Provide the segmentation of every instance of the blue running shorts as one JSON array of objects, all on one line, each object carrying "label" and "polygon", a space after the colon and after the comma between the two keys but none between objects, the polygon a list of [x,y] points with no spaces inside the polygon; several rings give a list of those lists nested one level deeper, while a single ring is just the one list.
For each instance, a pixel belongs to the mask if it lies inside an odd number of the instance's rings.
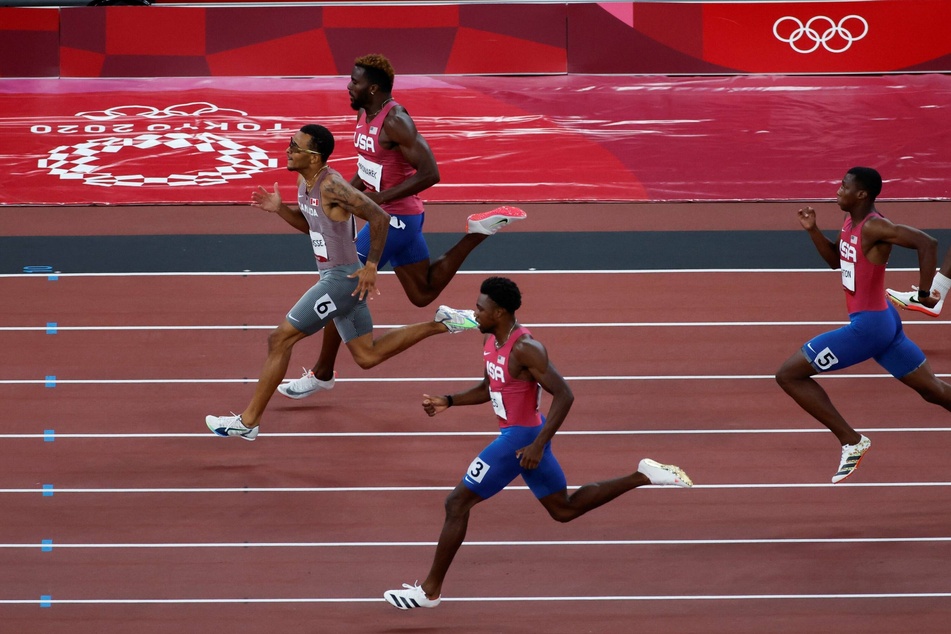
[{"label": "blue running shorts", "polygon": [[563,470],[551,450],[551,443],[547,444],[538,467],[534,469],[523,469],[520,465],[520,458],[516,456],[516,451],[530,444],[542,429],[543,425],[524,427],[517,426],[502,428],[500,436],[486,447],[470,465],[463,479],[465,486],[484,499],[488,499],[503,489],[520,474],[536,498],[540,499],[549,495],[567,489],[567,483]]},{"label": "blue running shorts", "polygon": [[[430,259],[428,247],[422,232],[425,213],[416,215],[391,215],[390,225],[384,249],[377,268],[382,269],[388,262],[394,268]],[[356,237],[356,247],[360,260],[365,263],[370,243],[370,237],[369,224],[365,224]]]},{"label": "blue running shorts", "polygon": [[873,359],[893,376],[900,379],[920,367],[927,360],[921,349],[904,334],[900,318],[896,309],[890,305],[884,311],[867,311],[850,314],[850,323],[838,329],[818,335],[803,346],[802,351],[814,368],[820,372],[827,372],[846,368],[868,359]]}]

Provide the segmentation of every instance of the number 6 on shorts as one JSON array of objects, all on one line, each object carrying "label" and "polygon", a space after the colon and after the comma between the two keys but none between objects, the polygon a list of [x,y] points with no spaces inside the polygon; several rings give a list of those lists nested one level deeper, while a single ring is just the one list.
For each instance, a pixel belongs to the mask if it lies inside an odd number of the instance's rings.
[{"label": "number 6 on shorts", "polygon": [[329,294],[326,294],[316,300],[314,307],[314,311],[321,319],[325,319],[338,308],[335,304]]}]

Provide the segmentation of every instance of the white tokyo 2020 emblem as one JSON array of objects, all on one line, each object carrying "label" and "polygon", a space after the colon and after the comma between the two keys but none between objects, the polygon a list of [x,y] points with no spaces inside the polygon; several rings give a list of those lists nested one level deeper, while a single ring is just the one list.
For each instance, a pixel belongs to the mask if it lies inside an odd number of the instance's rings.
[{"label": "white tokyo 2020 emblem", "polygon": [[[87,126],[102,128],[106,135],[52,148],[45,157],[38,160],[38,167],[63,180],[76,180],[88,185],[108,187],[177,186],[210,186],[223,184],[236,179],[248,179],[254,174],[277,167],[277,161],[256,145],[245,144],[240,139],[244,130],[260,130],[260,124],[245,120],[239,123],[240,129],[231,131],[235,116],[247,115],[241,111],[225,109],[203,102],[170,106],[162,110],[149,106],[122,106],[101,111],[77,113],[76,117],[97,122],[121,121],[116,128],[109,130],[98,124]],[[167,169],[148,168],[149,157],[185,153],[192,156],[188,166],[169,174]],[[135,120],[167,120],[179,118],[180,124],[152,123],[150,129],[135,131]],[[224,118],[213,122],[209,116],[214,114]]]},{"label": "white tokyo 2020 emblem", "polygon": [[[777,19],[773,26],[773,34],[779,41],[788,43],[796,53],[806,54],[814,52],[821,46],[830,53],[842,53],[849,49],[853,42],[863,39],[868,33],[869,25],[862,16],[853,14],[844,17],[836,23],[833,19],[825,16],[815,16],[804,23],[796,17],[788,16]],[[792,30],[786,35],[780,34],[791,26]],[[857,33],[850,31],[849,26],[856,27]]]}]

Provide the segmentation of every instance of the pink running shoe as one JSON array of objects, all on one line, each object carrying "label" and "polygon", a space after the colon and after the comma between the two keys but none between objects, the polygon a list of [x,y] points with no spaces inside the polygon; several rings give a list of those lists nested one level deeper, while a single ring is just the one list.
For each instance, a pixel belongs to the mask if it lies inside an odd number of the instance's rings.
[{"label": "pink running shoe", "polygon": [[471,215],[468,218],[468,227],[467,232],[471,234],[477,233],[487,235],[492,235],[509,223],[527,218],[527,213],[517,207],[503,206],[489,211]]}]

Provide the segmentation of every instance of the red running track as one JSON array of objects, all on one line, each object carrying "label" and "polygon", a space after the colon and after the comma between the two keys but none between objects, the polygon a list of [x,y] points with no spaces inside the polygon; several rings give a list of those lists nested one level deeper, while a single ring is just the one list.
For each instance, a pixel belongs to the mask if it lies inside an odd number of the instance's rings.
[{"label": "red running track", "polygon": [[[922,401],[871,363],[822,380],[847,417],[871,435],[876,447],[845,485],[827,485],[839,457],[836,442],[783,395],[770,375],[804,340],[845,320],[835,273],[628,273],[614,274],[513,274],[526,298],[520,317],[546,345],[578,397],[555,449],[572,486],[625,473],[644,455],[684,466],[699,485],[692,490],[640,489],[566,526],[551,521],[520,483],[474,510],[468,538],[447,578],[444,604],[435,610],[400,613],[382,601],[383,590],[425,577],[442,518],[442,501],[470,460],[493,436],[493,420],[487,408],[460,408],[428,420],[418,405],[423,391],[442,393],[474,382],[479,374],[478,335],[438,336],[367,373],[341,356],[337,388],[312,400],[293,402],[274,397],[257,443],[215,438],[204,430],[203,415],[241,411],[263,358],[266,334],[310,280],[307,276],[224,276],[0,278],[0,295],[18,299],[0,315],[1,397],[7,411],[0,447],[4,468],[0,530],[0,612],[13,632],[149,632],[225,630],[235,632],[725,632],[937,632],[951,615],[947,561],[951,551],[951,479],[947,475],[948,414]],[[951,369],[943,322],[905,314],[908,333],[924,348],[938,373]],[[372,309],[380,326],[430,319],[432,310],[410,308],[390,275]],[[482,276],[463,273],[439,301],[469,306]],[[306,340],[295,352],[289,375],[311,362],[320,343]],[[757,288],[757,302],[740,301],[737,289]],[[895,272],[889,282],[910,283],[909,273]]]}]

